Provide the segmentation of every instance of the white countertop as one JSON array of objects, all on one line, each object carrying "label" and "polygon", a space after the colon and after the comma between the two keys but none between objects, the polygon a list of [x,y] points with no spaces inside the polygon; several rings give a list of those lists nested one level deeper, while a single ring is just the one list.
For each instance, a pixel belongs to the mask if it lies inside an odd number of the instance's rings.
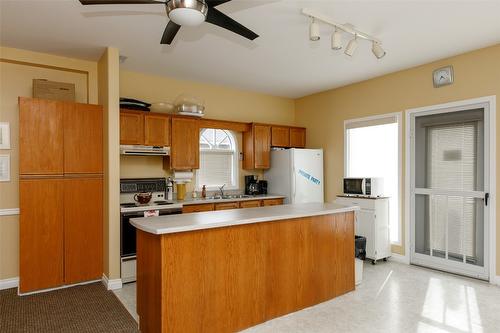
[{"label": "white countertop", "polygon": [[288,219],[334,214],[358,210],[359,206],[346,206],[334,203],[305,203],[303,204],[293,204],[251,208],[218,211],[214,211],[195,213],[143,218],[136,218],[129,220],[135,227],[143,231],[154,234],[162,234],[182,232],[205,229],[245,224],[265,222]]},{"label": "white countertop", "polygon": [[286,196],[280,195],[269,194],[265,195],[260,195],[250,196],[246,198],[234,198],[220,199],[216,199],[190,198],[182,201],[174,200],[174,202],[184,205],[190,205],[210,203],[218,203],[231,202],[250,201],[268,199],[277,199],[286,198]]}]

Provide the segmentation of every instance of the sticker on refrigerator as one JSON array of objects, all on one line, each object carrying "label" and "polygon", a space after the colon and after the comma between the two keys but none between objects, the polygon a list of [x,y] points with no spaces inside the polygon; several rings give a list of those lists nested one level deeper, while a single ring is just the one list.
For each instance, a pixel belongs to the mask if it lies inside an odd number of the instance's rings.
[{"label": "sticker on refrigerator", "polygon": [[299,169],[298,173],[305,178],[315,184],[318,185],[321,183],[320,180],[314,177],[308,173],[301,169]]}]

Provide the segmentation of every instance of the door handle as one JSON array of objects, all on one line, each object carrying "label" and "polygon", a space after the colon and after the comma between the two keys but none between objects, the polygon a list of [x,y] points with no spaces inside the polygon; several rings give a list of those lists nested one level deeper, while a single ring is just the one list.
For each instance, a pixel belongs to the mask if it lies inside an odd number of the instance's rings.
[{"label": "door handle", "polygon": [[485,193],[484,202],[485,202],[485,206],[488,206],[489,194],[490,193]]}]

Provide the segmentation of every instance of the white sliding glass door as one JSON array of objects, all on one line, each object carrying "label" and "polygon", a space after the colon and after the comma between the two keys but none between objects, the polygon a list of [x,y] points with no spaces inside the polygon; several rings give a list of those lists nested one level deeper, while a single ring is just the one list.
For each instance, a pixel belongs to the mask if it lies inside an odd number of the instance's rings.
[{"label": "white sliding glass door", "polygon": [[411,173],[410,195],[411,239],[411,263],[488,280],[488,213],[485,208],[488,203],[489,181],[489,113],[488,104],[468,105],[470,106],[411,113],[410,117]]}]

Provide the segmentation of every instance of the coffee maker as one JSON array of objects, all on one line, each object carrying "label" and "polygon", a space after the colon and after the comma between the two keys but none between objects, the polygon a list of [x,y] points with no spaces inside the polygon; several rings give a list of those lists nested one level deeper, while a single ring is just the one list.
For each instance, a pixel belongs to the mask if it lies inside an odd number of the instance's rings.
[{"label": "coffee maker", "polygon": [[260,194],[260,190],[259,185],[257,180],[257,176],[253,175],[248,175],[246,176],[245,177],[245,194],[248,195],[255,195]]}]

